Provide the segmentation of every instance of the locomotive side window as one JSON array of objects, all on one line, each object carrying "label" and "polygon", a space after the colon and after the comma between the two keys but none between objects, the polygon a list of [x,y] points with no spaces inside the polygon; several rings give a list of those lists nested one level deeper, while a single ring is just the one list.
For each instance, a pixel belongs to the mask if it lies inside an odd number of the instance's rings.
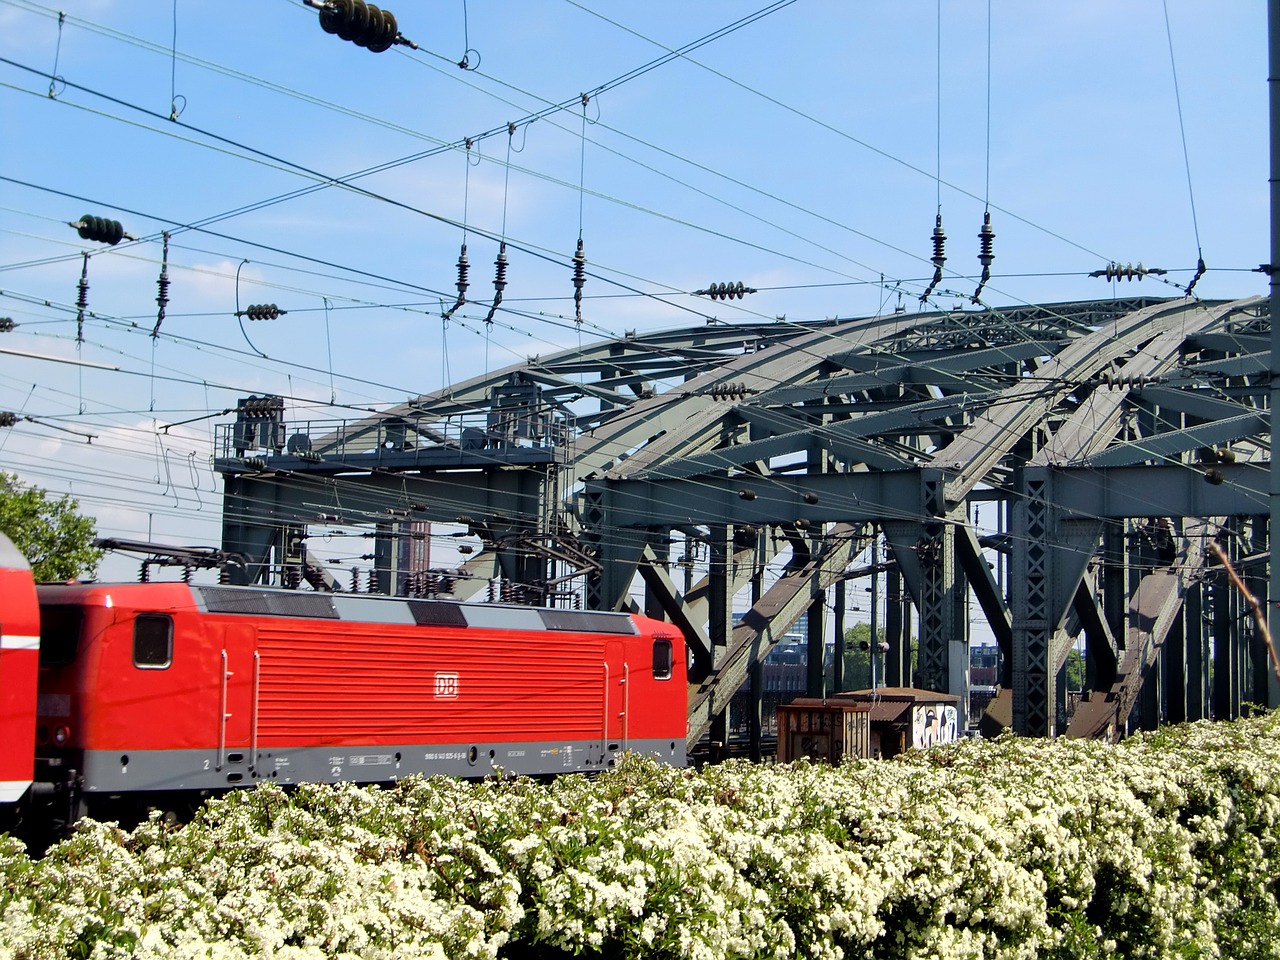
[{"label": "locomotive side window", "polygon": [[134,627],[133,658],[135,666],[145,669],[163,669],[169,667],[172,661],[173,638],[172,621],[169,616],[157,614],[138,614]]},{"label": "locomotive side window", "polygon": [[673,645],[669,639],[661,638],[654,640],[653,649],[653,679],[668,679],[672,676],[673,662]]},{"label": "locomotive side window", "polygon": [[75,605],[44,604],[40,605],[41,639],[39,651],[39,666],[44,667],[63,667],[72,663],[77,655],[80,636],[83,624],[83,610]]}]

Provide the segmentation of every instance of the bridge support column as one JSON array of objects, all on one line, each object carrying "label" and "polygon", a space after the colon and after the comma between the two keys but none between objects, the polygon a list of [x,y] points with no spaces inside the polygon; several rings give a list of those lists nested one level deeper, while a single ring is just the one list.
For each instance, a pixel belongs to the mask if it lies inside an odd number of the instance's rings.
[{"label": "bridge support column", "polygon": [[[1219,567],[1211,586],[1213,639],[1213,718],[1219,720],[1237,719],[1240,715],[1241,697],[1241,625],[1239,620],[1241,609],[1238,593],[1229,581],[1225,571]],[[1227,536],[1225,540],[1225,549],[1233,564],[1239,557],[1237,536]],[[1226,527],[1227,531],[1237,529],[1237,525],[1229,521]]]},{"label": "bridge support column", "polygon": [[1207,718],[1210,699],[1208,687],[1210,658],[1203,614],[1204,587],[1199,584],[1193,584],[1186,593],[1184,625],[1187,685],[1186,705],[1188,722]]},{"label": "bridge support column", "polygon": [[917,665],[912,685],[928,690],[950,693],[959,697],[958,709],[961,730],[967,725],[969,690],[969,642],[967,613],[967,584],[957,559],[956,524],[965,522],[963,508],[948,515],[943,508],[943,473],[939,470],[923,470],[921,474],[922,511],[931,518],[925,521],[888,521],[882,526],[900,570],[918,604],[920,618]]},{"label": "bridge support column", "polygon": [[375,525],[374,558],[374,570],[378,593],[394,596],[399,595],[401,585],[404,579],[404,572],[399,565],[398,538],[401,524],[394,522],[382,522]]},{"label": "bridge support column", "polygon": [[[711,646],[711,666],[714,671],[722,666],[733,633],[733,566],[734,546],[732,526],[717,524],[709,526],[708,607],[708,635]],[[726,696],[724,708],[714,713],[711,719],[710,738],[713,744],[712,759],[719,759],[728,744],[729,726],[730,698]]]},{"label": "bridge support column", "polygon": [[1188,629],[1186,603],[1184,598],[1184,607],[1165,640],[1160,663],[1160,676],[1163,693],[1164,717],[1169,723],[1182,723],[1188,719],[1191,681],[1187,665],[1188,657]]},{"label": "bridge support column", "polygon": [[1055,690],[1056,672],[1048,669],[1052,636],[1050,601],[1051,579],[1051,548],[1048,543],[1053,523],[1047,476],[1025,479],[1025,489],[1013,511],[1013,561],[1011,565],[1013,652],[1013,729],[1022,735],[1049,736],[1055,732]]},{"label": "bridge support column", "polygon": [[906,626],[906,608],[910,601],[904,601],[902,576],[898,569],[892,568],[886,572],[886,615],[885,638],[888,648],[885,657],[885,668],[884,685],[889,686],[904,686],[910,677],[910,636]]},{"label": "bridge support column", "polygon": [[[834,586],[833,621],[833,637],[834,641],[833,658],[832,692],[839,693],[845,689],[844,663],[846,648],[844,633],[845,629],[846,581],[840,578]],[[872,648],[871,652],[873,668],[871,675],[875,676],[874,665],[877,652],[874,645],[878,642],[874,616],[872,620]]]},{"label": "bridge support column", "polygon": [[249,476],[224,474],[224,492],[222,534],[222,549],[228,552],[243,554],[247,559],[245,566],[228,568],[232,584],[245,585],[269,582],[272,553],[278,545],[280,533],[279,524],[271,520],[274,513],[274,500],[265,503],[262,496],[272,494],[275,485],[256,483]]},{"label": "bridge support column", "polygon": [[[749,693],[747,719],[749,756],[752,762],[759,762],[763,759],[762,754],[764,679],[762,662],[757,651],[753,656],[749,671]],[[762,561],[764,532],[762,529],[757,535],[750,596],[753,607],[759,602],[763,594],[763,565]]]},{"label": "bridge support column", "polygon": [[580,515],[584,543],[594,551],[599,567],[587,580],[585,608],[591,610],[617,611],[628,603],[630,590],[641,557],[654,535],[642,529],[618,527],[610,523],[612,500],[617,494],[611,487],[603,492],[589,491],[581,496]]},{"label": "bridge support column", "polygon": [[825,697],[827,693],[825,679],[825,615],[824,590],[806,610],[807,662],[807,695],[811,697]]},{"label": "bridge support column", "polygon": [[1014,506],[1012,520],[1013,548],[1010,574],[1013,646],[1013,730],[1025,736],[1053,736],[1060,732],[1060,672],[1072,642],[1060,628],[1097,546],[1102,529],[1101,520],[1065,520],[1055,506],[1051,470],[1044,467],[1028,467],[1023,471],[1021,495]]}]

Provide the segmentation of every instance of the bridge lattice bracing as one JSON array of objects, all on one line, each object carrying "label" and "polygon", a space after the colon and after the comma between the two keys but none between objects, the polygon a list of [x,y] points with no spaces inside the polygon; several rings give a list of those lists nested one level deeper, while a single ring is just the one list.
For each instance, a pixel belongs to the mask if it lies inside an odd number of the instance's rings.
[{"label": "bridge lattice bracing", "polygon": [[[1251,584],[1265,585],[1270,427],[1267,394],[1270,326],[1267,302],[1130,299],[796,323],[722,324],[600,341],[468,380],[362,420],[339,424],[265,423],[243,416],[221,434],[216,467],[225,475],[224,548],[248,555],[248,579],[268,581],[300,567],[320,586],[296,547],[315,523],[367,525],[376,537],[377,588],[395,593],[418,589],[396,566],[392,544],[414,520],[461,525],[483,543],[452,590],[462,600],[497,582],[501,597],[602,609],[640,609],[676,623],[692,649],[689,742],[721,728],[729,699],[794,623],[816,618],[831,588],[859,575],[851,565],[870,543],[883,538],[893,598],[885,624],[891,678],[967,697],[973,622],[1001,646],[1004,674],[989,717],[1026,734],[1105,736],[1166,719],[1237,715],[1243,702],[1280,703],[1261,643],[1209,545],[1222,543]],[[1063,671],[1072,647],[1085,650],[1089,687],[1068,723]],[[900,598],[908,599],[917,627],[913,645]],[[810,693],[824,693],[822,671],[813,671]]]}]

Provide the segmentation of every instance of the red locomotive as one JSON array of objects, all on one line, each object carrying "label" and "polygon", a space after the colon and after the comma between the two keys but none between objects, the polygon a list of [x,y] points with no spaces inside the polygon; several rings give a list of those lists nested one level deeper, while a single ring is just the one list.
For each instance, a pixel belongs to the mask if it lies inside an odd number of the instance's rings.
[{"label": "red locomotive", "polygon": [[[114,584],[82,583],[32,585],[30,571],[11,543],[1,541],[0,623],[4,630],[0,748],[6,802],[42,797],[53,819],[71,821],[84,814],[124,817],[150,806],[180,812],[209,793],[259,782],[385,782],[414,773],[482,776],[496,773],[538,775],[605,770],[624,750],[653,755],[682,766],[687,718],[684,644],[670,623],[621,614],[174,582]],[[39,602],[38,691],[36,695],[36,595]]]}]

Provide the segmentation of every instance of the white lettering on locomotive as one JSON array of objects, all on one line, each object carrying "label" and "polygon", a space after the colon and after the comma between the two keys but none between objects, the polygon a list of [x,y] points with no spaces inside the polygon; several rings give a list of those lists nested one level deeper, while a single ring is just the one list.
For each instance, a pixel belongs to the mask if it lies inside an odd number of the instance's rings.
[{"label": "white lettering on locomotive", "polygon": [[436,672],[435,677],[435,699],[456,699],[459,694],[459,677],[457,673]]}]

